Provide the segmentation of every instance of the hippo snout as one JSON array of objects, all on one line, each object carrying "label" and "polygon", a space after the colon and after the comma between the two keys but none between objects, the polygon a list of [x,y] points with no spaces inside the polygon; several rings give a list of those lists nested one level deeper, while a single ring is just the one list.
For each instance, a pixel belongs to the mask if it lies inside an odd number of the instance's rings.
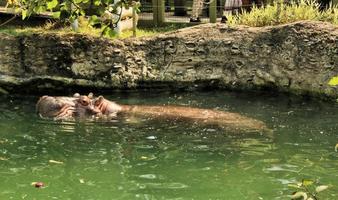
[{"label": "hippo snout", "polygon": [[90,106],[89,112],[92,114],[96,115],[97,114],[101,113],[100,109],[97,108],[93,106]]}]

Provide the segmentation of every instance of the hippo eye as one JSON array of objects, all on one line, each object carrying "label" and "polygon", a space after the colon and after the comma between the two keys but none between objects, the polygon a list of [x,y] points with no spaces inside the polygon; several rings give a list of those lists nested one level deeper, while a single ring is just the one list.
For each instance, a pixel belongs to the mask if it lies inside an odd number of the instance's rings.
[{"label": "hippo eye", "polygon": [[82,101],[80,103],[84,106],[88,106],[89,104],[89,102],[85,100],[81,100]]}]

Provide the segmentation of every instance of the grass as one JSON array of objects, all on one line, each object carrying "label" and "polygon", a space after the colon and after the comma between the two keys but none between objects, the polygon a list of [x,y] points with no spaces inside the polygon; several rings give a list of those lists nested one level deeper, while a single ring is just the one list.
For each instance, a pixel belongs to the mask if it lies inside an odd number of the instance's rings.
[{"label": "grass", "polygon": [[307,0],[293,1],[289,3],[285,3],[286,2],[282,0],[283,1],[276,1],[270,5],[262,7],[253,6],[251,12],[243,11],[241,15],[229,16],[228,21],[229,25],[246,25],[255,27],[268,26],[289,23],[304,20],[309,20],[329,22],[333,24],[338,25],[338,6],[331,6],[328,10],[320,11],[318,3],[314,0]]},{"label": "grass", "polygon": [[[72,31],[71,26],[66,26],[58,27],[57,28],[58,24],[54,22],[47,22],[43,25],[35,27],[27,27],[21,28],[18,26],[10,26],[0,27],[0,33],[4,33],[10,35],[16,36],[23,35],[29,35],[35,33],[44,33],[46,34],[51,33],[61,35],[72,33],[79,34],[83,34],[95,37],[101,37],[102,30],[99,28],[95,28],[89,25],[88,21],[80,18],[79,21],[79,28],[78,32]],[[171,24],[163,27],[141,28],[137,28],[136,32],[136,36],[139,37],[150,36],[159,34],[176,30],[182,28],[189,26],[185,24]],[[132,37],[133,33],[130,29],[122,32],[119,38],[125,38]],[[113,37],[116,38],[118,37]]]}]

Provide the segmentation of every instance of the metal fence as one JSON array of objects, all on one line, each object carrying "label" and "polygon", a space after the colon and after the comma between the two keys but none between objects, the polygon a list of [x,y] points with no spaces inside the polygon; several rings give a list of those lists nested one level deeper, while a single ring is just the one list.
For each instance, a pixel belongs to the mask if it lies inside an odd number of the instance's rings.
[{"label": "metal fence", "polygon": [[[193,0],[178,1],[174,0],[163,0],[164,2],[164,14],[165,22],[189,22],[190,16],[191,16],[192,6]],[[153,20],[153,10],[161,9],[157,5],[157,7],[153,6],[152,1],[153,0],[141,0],[141,12],[139,15],[139,20]],[[208,15],[204,14],[201,16],[203,20],[204,21],[209,21],[207,16]],[[203,14],[204,12],[205,13],[208,8],[206,5],[203,10]]]},{"label": "metal fence", "polygon": [[[141,13],[139,13],[139,21],[154,21],[154,12],[158,14],[162,14],[164,18],[164,22],[184,23],[188,23],[192,14],[192,10],[193,0],[141,0],[141,8],[140,6]],[[209,17],[211,1],[216,1],[216,14],[218,22],[222,16],[224,8],[225,0],[204,0],[202,12],[199,17],[202,22],[210,22],[210,15]],[[253,4],[253,3],[257,5],[262,5],[262,0],[242,0],[242,9],[250,10]],[[157,17],[155,13],[155,18]]]}]

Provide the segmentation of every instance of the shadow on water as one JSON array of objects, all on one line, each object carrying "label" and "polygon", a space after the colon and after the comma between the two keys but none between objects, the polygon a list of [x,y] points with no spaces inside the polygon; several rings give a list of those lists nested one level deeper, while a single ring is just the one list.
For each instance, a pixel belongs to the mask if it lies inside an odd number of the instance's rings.
[{"label": "shadow on water", "polygon": [[[333,149],[337,141],[337,106],[323,102],[310,101],[298,98],[265,95],[259,96],[222,92],[197,93],[137,94],[107,96],[107,98],[124,104],[179,105],[216,109],[234,112],[263,121],[273,130],[272,137],[259,133],[234,133],[217,127],[188,123],[140,119],[122,119],[108,122],[98,121],[66,121],[62,122],[40,119],[35,113],[35,104],[38,98],[33,96],[1,97],[0,112],[0,179],[0,199],[202,199],[291,199],[287,196],[295,190],[287,185],[305,179],[313,179],[322,184],[334,186],[322,194],[320,199],[337,199],[338,169],[337,154]],[[34,188],[30,182],[43,181],[47,187],[40,189]]]}]

